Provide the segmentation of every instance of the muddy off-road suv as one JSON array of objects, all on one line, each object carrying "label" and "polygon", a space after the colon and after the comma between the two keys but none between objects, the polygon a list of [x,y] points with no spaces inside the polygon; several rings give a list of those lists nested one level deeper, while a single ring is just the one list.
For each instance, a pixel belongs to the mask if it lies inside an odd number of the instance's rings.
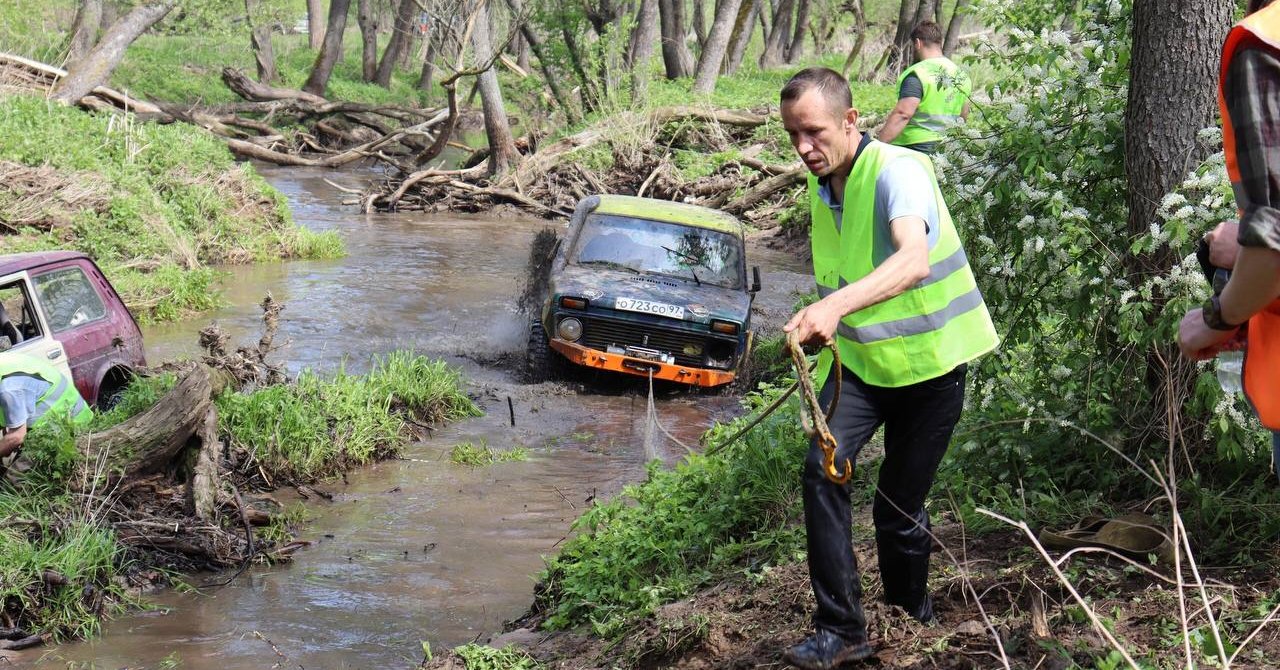
[{"label": "muddy off-road suv", "polygon": [[748,286],[742,224],[734,217],[714,210],[680,203],[623,196],[602,195],[585,198],[577,206],[566,235],[556,248],[540,312],[532,317],[526,366],[531,380],[540,381],[556,376],[569,364],[704,387],[717,387],[731,382],[750,347],[750,315],[752,301],[760,283],[757,267]]}]

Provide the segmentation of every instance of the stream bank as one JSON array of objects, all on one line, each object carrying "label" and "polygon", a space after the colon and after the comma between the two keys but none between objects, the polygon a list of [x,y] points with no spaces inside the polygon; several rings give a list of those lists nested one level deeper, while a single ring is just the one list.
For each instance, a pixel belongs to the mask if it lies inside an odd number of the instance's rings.
[{"label": "stream bank", "polygon": [[[259,167],[262,174],[288,197],[296,220],[313,230],[340,233],[349,251],[347,258],[236,267],[225,284],[228,306],[210,316],[239,343],[257,333],[263,292],[286,304],[276,341],[292,375],[307,367],[324,374],[366,371],[371,356],[402,348],[460,367],[486,416],[441,429],[405,448],[403,459],[379,463],[318,487],[334,496],[332,501],[305,500],[308,518],[302,538],[316,543],[295,555],[292,567],[255,567],[227,587],[201,594],[168,590],[151,598],[160,608],[107,622],[102,637],[25,655],[43,668],[90,661],[103,666],[155,666],[173,654],[187,668],[258,668],[275,654],[252,634],[260,631],[293,661],[308,667],[403,667],[419,660],[424,639],[438,650],[469,641],[525,611],[542,558],[563,545],[571,522],[594,501],[644,477],[645,400],[643,382],[525,385],[517,376],[526,325],[513,307],[531,238],[546,222],[478,217],[354,214],[324,179],[352,188],[367,181],[369,173]],[[660,388],[657,405],[661,421],[682,441],[693,443],[711,423],[742,412],[734,395],[692,395]],[[812,281],[799,271],[800,259],[752,246],[751,259],[766,269],[755,318],[775,324],[789,315],[795,295]],[[204,318],[147,327],[148,355],[156,361],[196,353],[194,332],[208,323]],[[449,451],[461,443],[528,450],[526,460],[473,468],[450,463]],[[685,455],[681,448],[659,441],[659,457],[671,463]],[[283,492],[277,496],[290,506],[305,501]],[[515,427],[510,426],[507,397],[515,411]]]}]

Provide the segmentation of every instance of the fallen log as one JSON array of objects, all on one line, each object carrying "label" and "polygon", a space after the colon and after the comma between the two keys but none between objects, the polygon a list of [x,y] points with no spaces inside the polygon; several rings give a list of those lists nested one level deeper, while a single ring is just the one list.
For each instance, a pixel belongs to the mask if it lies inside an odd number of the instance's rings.
[{"label": "fallen log", "polygon": [[[67,76],[67,72],[60,68],[9,53],[0,53],[0,66],[26,71],[36,76],[32,83],[38,83],[38,90],[48,91],[61,79]],[[160,108],[149,102],[137,99],[105,86],[95,86],[88,95],[82,98],[79,104],[93,108],[100,108],[100,103],[95,103],[91,98],[97,98],[115,108],[146,114],[157,114],[162,113]]]},{"label": "fallen log", "polygon": [[723,208],[727,212],[737,214],[744,213],[766,199],[783,190],[804,182],[808,169],[804,167],[800,167],[764,180],[750,189],[742,196],[727,203]]},{"label": "fallen log", "polygon": [[218,492],[221,485],[219,466],[221,444],[217,436],[217,409],[211,405],[197,432],[200,445],[191,480],[188,486],[190,505],[193,514],[202,521],[211,522],[217,518]]},{"label": "fallen log", "polygon": [[297,100],[315,105],[319,105],[329,102],[324,97],[296,89],[288,89],[275,87],[251,80],[242,72],[235,68],[224,67],[220,75],[225,85],[242,98],[246,100],[257,102],[266,102],[282,100]]},{"label": "fallen log", "polygon": [[768,121],[769,116],[743,111],[690,106],[674,106],[659,108],[650,113],[650,118],[655,125],[662,125],[679,121],[696,120],[740,127],[751,128],[763,125]]},{"label": "fallen log", "polygon": [[17,640],[6,640],[0,641],[0,650],[20,650],[42,645],[45,643],[45,638],[40,635],[33,635]]},{"label": "fallen log", "polygon": [[164,469],[187,444],[189,439],[206,418],[212,403],[209,376],[204,367],[192,364],[179,378],[175,387],[159,400],[153,408],[124,421],[104,431],[83,436],[79,441],[80,448],[88,457],[88,462],[96,462],[100,454],[106,456],[107,470],[104,474],[110,482],[131,479]]}]

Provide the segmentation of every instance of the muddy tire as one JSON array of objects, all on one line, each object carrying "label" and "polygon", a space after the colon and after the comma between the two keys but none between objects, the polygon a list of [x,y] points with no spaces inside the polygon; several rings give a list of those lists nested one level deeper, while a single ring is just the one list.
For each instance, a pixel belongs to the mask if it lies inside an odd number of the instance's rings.
[{"label": "muddy tire", "polygon": [[540,383],[554,379],[562,366],[558,365],[559,355],[549,345],[548,337],[540,320],[536,317],[531,317],[530,322],[528,342],[526,353],[525,368],[526,379],[532,383]]}]

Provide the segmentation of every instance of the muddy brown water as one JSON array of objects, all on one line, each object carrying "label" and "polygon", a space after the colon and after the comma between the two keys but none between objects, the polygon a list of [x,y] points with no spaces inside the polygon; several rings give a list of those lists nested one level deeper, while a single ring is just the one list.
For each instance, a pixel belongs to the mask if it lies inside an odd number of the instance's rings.
[{"label": "muddy brown water", "polygon": [[[267,291],[286,304],[277,341],[290,370],[364,371],[372,355],[404,348],[447,359],[460,368],[487,415],[450,426],[406,448],[405,459],[378,463],[321,486],[335,494],[333,502],[307,503],[308,521],[300,538],[315,542],[287,565],[253,568],[224,588],[202,592],[168,590],[149,597],[156,609],[111,620],[97,639],[29,653],[22,659],[36,667],[156,667],[174,659],[190,670],[259,669],[281,660],[259,633],[289,659],[280,667],[331,668],[409,668],[422,658],[422,640],[439,650],[491,633],[528,608],[537,571],[570,533],[570,525],[595,496],[607,496],[644,477],[647,396],[644,382],[599,381],[585,386],[522,384],[516,373],[527,328],[514,306],[531,238],[548,223],[511,217],[463,217],[415,214],[363,215],[340,203],[345,196],[322,180],[358,187],[372,175],[356,171],[338,173],[260,166],[260,171],[289,198],[297,222],[316,230],[339,230],[350,254],[341,260],[292,262],[232,269],[224,284],[226,307],[202,318],[145,329],[151,361],[197,355],[196,332],[213,319],[244,345],[258,337],[258,302]],[[751,246],[749,260],[762,266],[765,289],[757,299],[756,320],[774,327],[789,314],[796,293],[812,286],[804,258]],[[660,389],[656,407],[662,423],[681,440],[692,445],[711,423],[741,413],[738,397]],[[496,449],[527,447],[529,460],[473,469],[449,463],[448,449],[462,441],[483,442]],[[669,463],[680,459],[684,449],[658,436],[657,455]],[[515,427],[510,426],[507,397],[514,407]],[[213,581],[213,575],[196,575],[192,583]]]}]

